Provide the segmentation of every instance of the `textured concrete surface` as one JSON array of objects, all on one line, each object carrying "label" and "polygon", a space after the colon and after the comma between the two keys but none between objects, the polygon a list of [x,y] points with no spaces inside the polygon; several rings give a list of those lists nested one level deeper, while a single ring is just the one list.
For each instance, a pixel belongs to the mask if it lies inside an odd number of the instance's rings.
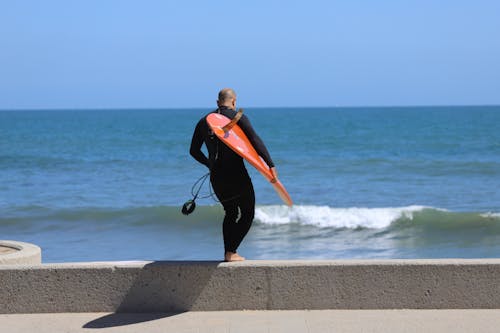
[{"label": "textured concrete surface", "polygon": [[386,309],[500,309],[500,259],[482,260],[393,260],[375,261],[371,260],[355,261],[349,260],[327,261],[249,261],[238,263],[198,262],[116,262],[34,265],[36,266],[0,266],[0,298],[2,302],[0,313],[110,312],[163,312],[245,310]]},{"label": "textured concrete surface", "polygon": [[32,265],[41,264],[41,248],[33,244],[22,242],[6,240],[0,240],[0,265],[25,265],[27,264]]},{"label": "textured concrete surface", "polygon": [[0,331],[12,333],[30,332],[45,333],[72,332],[158,332],[166,333],[171,332],[179,333],[188,332],[284,332],[288,333],[301,332],[319,333],[338,332],[427,332],[451,332],[455,333],[466,332],[498,332],[500,325],[500,310],[319,310],[303,311],[237,311],[215,312],[188,312],[177,314],[145,314],[84,313],[0,315]]}]

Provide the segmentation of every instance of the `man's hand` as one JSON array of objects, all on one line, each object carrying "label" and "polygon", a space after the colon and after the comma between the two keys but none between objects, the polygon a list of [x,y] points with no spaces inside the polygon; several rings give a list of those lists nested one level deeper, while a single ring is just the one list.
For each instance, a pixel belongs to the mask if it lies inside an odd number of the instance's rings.
[{"label": "man's hand", "polygon": [[271,167],[273,168],[270,168],[270,171],[273,178],[269,181],[272,183],[276,183],[278,179],[278,174],[275,167]]}]

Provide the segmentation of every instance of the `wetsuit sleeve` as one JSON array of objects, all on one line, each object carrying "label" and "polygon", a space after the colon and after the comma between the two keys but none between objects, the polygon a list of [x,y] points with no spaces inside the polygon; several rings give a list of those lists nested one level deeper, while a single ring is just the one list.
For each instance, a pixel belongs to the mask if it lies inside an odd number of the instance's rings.
[{"label": "wetsuit sleeve", "polygon": [[267,149],[263,141],[257,134],[253,128],[248,118],[244,114],[238,123],[245,133],[258,154],[260,156],[261,156],[268,166],[271,168],[275,166]]},{"label": "wetsuit sleeve", "polygon": [[203,119],[198,122],[198,123],[193,134],[192,141],[191,140],[190,152],[191,156],[195,159],[200,163],[208,167],[209,167],[209,161],[208,159],[202,151],[201,148],[203,144],[203,123],[204,119]]}]

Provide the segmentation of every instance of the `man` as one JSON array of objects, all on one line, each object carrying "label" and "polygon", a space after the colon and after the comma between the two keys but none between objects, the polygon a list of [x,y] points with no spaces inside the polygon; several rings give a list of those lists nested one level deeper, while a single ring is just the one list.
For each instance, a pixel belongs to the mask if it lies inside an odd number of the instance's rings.
[{"label": "man", "polygon": [[[223,233],[225,253],[224,260],[228,262],[246,260],[237,253],[237,248],[249,230],[254,217],[255,205],[255,196],[252,183],[244,164],[243,158],[234,152],[221,141],[217,137],[210,129],[204,116],[198,123],[193,135],[190,149],[190,153],[196,160],[210,169],[210,180],[215,193],[224,208],[225,212],[223,223]],[[237,123],[245,133],[255,149],[271,169],[273,177],[277,180],[277,174],[272,160],[264,144],[251,125],[247,117],[243,115]],[[236,116],[236,94],[231,88],[224,88],[219,93],[217,103],[218,109],[212,112],[221,114],[231,119]],[[203,143],[208,149],[208,158],[201,150]]]}]

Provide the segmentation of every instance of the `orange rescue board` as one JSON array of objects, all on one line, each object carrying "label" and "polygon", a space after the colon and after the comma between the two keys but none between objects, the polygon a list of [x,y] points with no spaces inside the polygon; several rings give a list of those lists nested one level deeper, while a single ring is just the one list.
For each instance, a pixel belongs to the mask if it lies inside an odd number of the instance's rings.
[{"label": "orange rescue board", "polygon": [[209,125],[218,138],[239,155],[249,162],[253,166],[269,181],[283,201],[290,207],[293,203],[290,196],[283,185],[278,179],[275,183],[270,182],[273,178],[269,167],[257,153],[245,134],[241,128],[236,124],[226,132],[221,128],[228,124],[231,120],[223,115],[216,113],[211,113],[206,118]]}]

